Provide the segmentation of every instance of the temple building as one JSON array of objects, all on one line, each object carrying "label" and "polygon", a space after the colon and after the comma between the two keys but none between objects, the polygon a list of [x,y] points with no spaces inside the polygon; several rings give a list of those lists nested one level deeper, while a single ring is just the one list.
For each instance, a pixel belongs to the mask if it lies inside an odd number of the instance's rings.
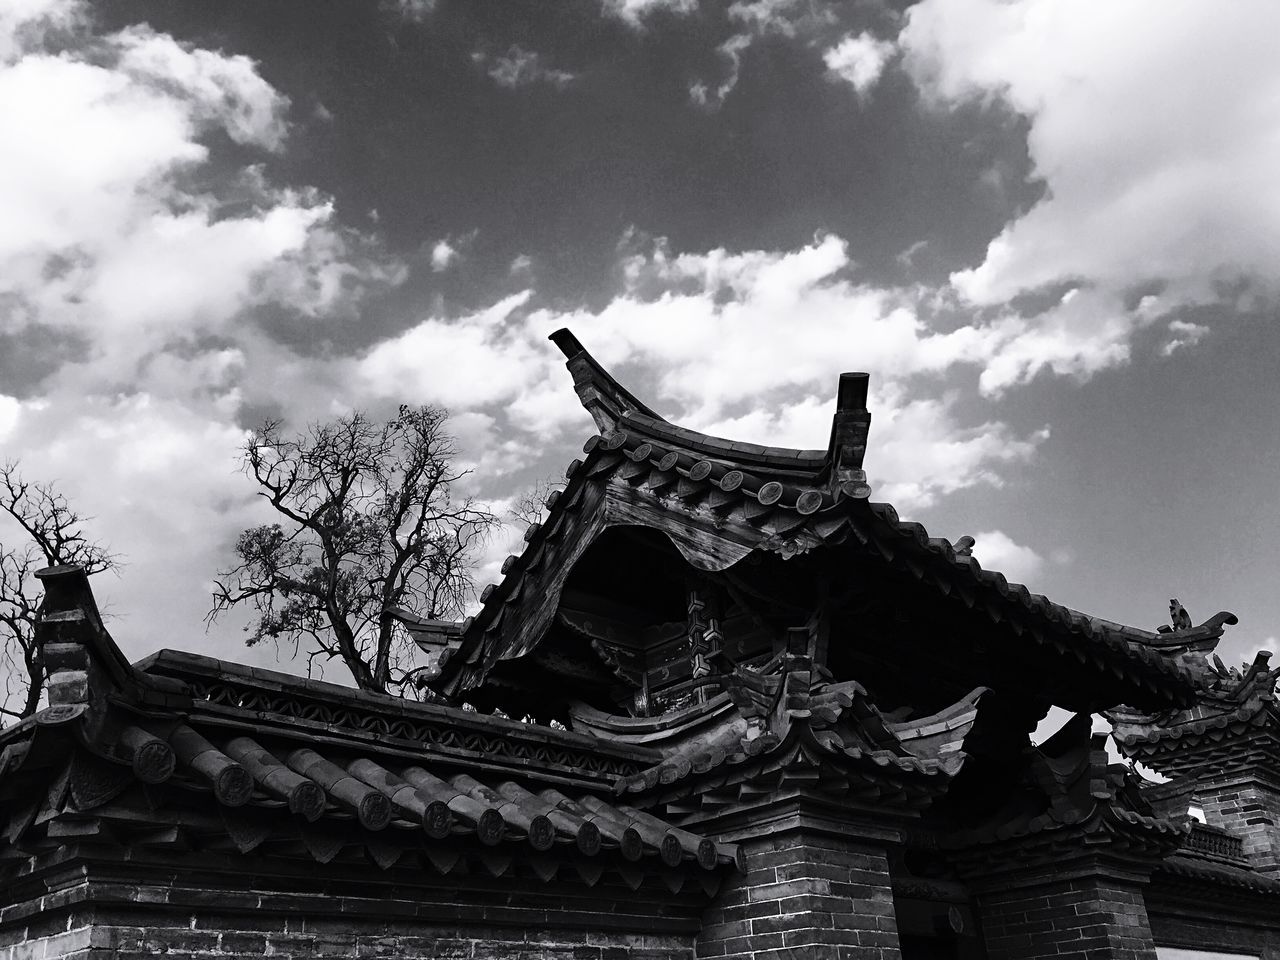
[{"label": "temple building", "polygon": [[[978,564],[969,538],[953,545],[873,499],[863,464],[870,425],[866,374],[842,376],[826,449],[785,449],[719,439],[671,424],[618,384],[566,330],[552,336],[598,429],[526,541],[465,623],[426,621],[396,613],[430,659],[427,701],[412,702],[168,649],[130,665],[105,630],[82,570],[48,568],[39,634],[51,673],[45,710],[0,732],[0,952],[0,958],[368,957],[599,960],[800,960],[952,960],[1280,958],[1280,707],[1266,653],[1246,668],[1228,668],[1212,653],[1233,615],[1140,630],[1067,609]],[[1030,735],[1054,705],[1075,716],[1037,746]],[[1109,717],[1126,763],[1113,762],[1092,717]]]}]

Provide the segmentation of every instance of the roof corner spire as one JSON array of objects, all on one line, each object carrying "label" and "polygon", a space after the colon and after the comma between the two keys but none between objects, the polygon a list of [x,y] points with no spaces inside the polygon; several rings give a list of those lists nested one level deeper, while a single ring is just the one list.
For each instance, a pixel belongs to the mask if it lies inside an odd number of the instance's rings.
[{"label": "roof corner spire", "polygon": [[608,434],[618,429],[619,422],[627,413],[636,412],[659,421],[666,422],[637,399],[614,379],[590,354],[568,328],[560,328],[548,336],[566,357],[566,366],[573,376],[575,389],[583,406],[591,415],[601,434]]},{"label": "roof corner spire", "polygon": [[85,568],[76,564],[60,564],[34,571],[44,588],[44,596],[37,615],[36,640],[44,649],[49,707],[55,714],[78,716],[80,712],[87,712],[89,722],[93,727],[104,722],[109,701],[117,695],[136,700],[145,689],[176,695],[184,688],[178,681],[146,675],[133,667],[104,627]]},{"label": "roof corner spire", "polygon": [[846,495],[859,499],[866,499],[871,493],[863,466],[871,417],[867,407],[869,374],[864,372],[847,372],[841,374],[828,454],[830,469],[830,486],[832,490],[843,489]]}]

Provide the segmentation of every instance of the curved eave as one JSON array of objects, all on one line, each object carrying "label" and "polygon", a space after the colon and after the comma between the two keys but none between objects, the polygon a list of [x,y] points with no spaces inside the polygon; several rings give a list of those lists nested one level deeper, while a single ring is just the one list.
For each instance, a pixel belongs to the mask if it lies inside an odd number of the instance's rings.
[{"label": "curved eave", "polygon": [[[1007,580],[1000,572],[984,569],[975,557],[957,554],[949,540],[930,537],[922,524],[900,520],[892,505],[874,502],[865,506],[878,522],[869,528],[872,543],[889,562],[905,550],[905,564],[920,580],[929,579],[946,594],[960,587],[960,598],[968,607],[982,606],[995,622],[1007,621],[1014,634],[1029,634],[1035,643],[1074,653],[1082,661],[1091,657],[1112,669],[1131,673],[1130,681],[1144,700],[1153,695],[1169,704],[1189,705],[1195,701],[1198,689],[1194,675],[1186,667],[1137,642],[1132,636],[1141,631],[1089,616],[1031,592],[1025,585]],[[965,592],[969,586],[977,587],[979,592]]]},{"label": "curved eave", "polygon": [[828,450],[804,450],[766,446],[730,440],[709,435],[670,423],[640,401],[608,373],[567,329],[560,329],[549,337],[565,355],[581,401],[596,421],[602,434],[620,429],[666,445],[677,446],[691,453],[749,468],[762,468],[772,471],[814,474],[823,470],[828,464]]},{"label": "curved eave", "polygon": [[1178,853],[1172,856],[1157,866],[1154,875],[1160,886],[1172,882],[1188,883],[1197,896],[1203,897],[1206,885],[1226,887],[1262,895],[1269,900],[1280,900],[1280,879],[1261,874],[1251,869],[1235,865],[1201,860]]},{"label": "curved eave", "polygon": [[[438,674],[427,682],[436,691],[452,698],[481,681],[493,662],[528,651],[502,650],[503,622],[523,593],[528,572],[565,559],[555,557],[557,542],[570,525],[590,481],[618,474],[628,484],[651,491],[663,507],[715,514],[715,522],[738,520],[747,540],[730,561],[756,548],[791,554],[854,537],[888,562],[929,583],[943,595],[953,595],[1019,636],[1111,671],[1133,691],[1133,703],[1189,706],[1196,698],[1196,682],[1187,668],[1161,652],[1163,635],[1094,618],[1051,601],[958,553],[947,539],[930,538],[923,525],[901,521],[891,505],[866,503],[867,486],[859,481],[833,483],[833,452],[769,447],[717,438],[669,423],[620,385],[567,329],[550,335],[565,356],[580,398],[601,432],[585,444],[586,460],[569,464],[566,489],[550,501],[547,522],[529,527],[524,551],[504,562],[502,581],[483,590],[480,611],[438,655]],[[865,375],[842,376],[831,450],[841,451],[840,424],[851,417],[861,423],[861,445],[866,443]],[[1210,622],[1207,631],[1220,630],[1221,622]],[[856,464],[861,467],[861,447],[857,447]],[[528,647],[527,626],[520,644]]]},{"label": "curved eave", "polygon": [[550,500],[547,521],[529,527],[523,552],[504,561],[504,579],[481,592],[482,606],[465,629],[458,649],[442,659],[441,672],[430,686],[451,697],[480,679],[501,654],[500,634],[507,609],[521,597],[526,573],[552,561],[557,542],[573,522],[587,485],[623,469],[630,485],[643,486],[693,508],[714,501],[714,510],[720,517],[750,516],[749,525],[760,532],[756,548],[799,551],[820,543],[836,543],[853,536],[882,558],[999,623],[1005,623],[1014,634],[1110,670],[1134,689],[1134,701],[1180,707],[1192,704],[1197,696],[1197,681],[1186,667],[1137,640],[1141,632],[1074,611],[984,568],[971,556],[958,554],[948,539],[931,538],[923,525],[900,520],[891,504],[873,503],[806,484],[770,482],[730,461],[712,461],[691,448],[659,446],[644,435],[620,431],[590,438],[584,446],[587,460],[569,464],[566,489]]},{"label": "curved eave", "polygon": [[694,457],[717,461],[730,469],[755,470],[812,483],[828,466],[828,451],[773,447],[725,439],[671,424],[658,418],[630,412],[620,419],[619,428],[641,439],[678,449]]},{"label": "curved eave", "polygon": [[[1113,737],[1122,749],[1136,749],[1151,747],[1169,748],[1237,727],[1241,733],[1250,730],[1267,730],[1280,735],[1280,706],[1273,700],[1243,704],[1236,709],[1196,719],[1188,719],[1173,723],[1160,723],[1157,718],[1136,721],[1114,720]],[[1219,735],[1214,742],[1222,740]]]},{"label": "curved eave", "polygon": [[906,807],[921,807],[950,780],[955,770],[936,760],[897,755],[887,750],[872,750],[836,745],[806,724],[796,723],[783,738],[769,733],[729,746],[722,746],[666,762],[619,781],[614,788],[618,796],[634,796],[647,806],[666,804],[686,798],[712,799],[712,803],[734,802],[755,795],[759,784],[795,778],[795,783],[830,794],[897,796],[905,800]]},{"label": "curved eave", "polygon": [[[228,724],[225,717],[122,714],[115,739],[105,739],[103,727],[85,725],[82,713],[66,714],[49,707],[36,717],[36,728],[60,733],[62,742],[44,744],[36,764],[32,751],[0,761],[0,788],[29,812],[12,819],[0,839],[9,860],[28,851],[23,847],[56,845],[55,835],[39,836],[50,816],[34,816],[41,805],[55,815],[81,820],[87,814],[130,831],[148,827],[147,812],[139,810],[135,788],[164,792],[146,804],[155,824],[201,834],[201,848],[249,853],[270,839],[277,854],[287,842],[323,864],[347,846],[366,847],[379,868],[388,869],[409,852],[422,851],[447,874],[463,855],[473,858],[496,846],[498,855],[556,859],[571,869],[589,859],[593,876],[607,869],[661,873],[676,869],[695,875],[741,863],[737,847],[692,834],[658,818],[606,801],[599,790],[546,777],[540,767],[514,773],[476,761],[464,767],[430,750],[400,751],[377,739],[360,746],[325,735],[298,740],[290,722],[272,723],[259,715],[248,723]],[[176,810],[183,811],[176,823],[167,819]],[[113,838],[128,844],[128,834]]]},{"label": "curved eave", "polygon": [[575,387],[583,404],[599,423],[601,417],[609,418],[616,424],[617,419],[627,412],[637,412],[647,417],[661,421],[661,417],[640,401],[613,378],[591,355],[568,329],[562,328],[551,334],[549,338],[567,358],[567,366],[574,377]]}]

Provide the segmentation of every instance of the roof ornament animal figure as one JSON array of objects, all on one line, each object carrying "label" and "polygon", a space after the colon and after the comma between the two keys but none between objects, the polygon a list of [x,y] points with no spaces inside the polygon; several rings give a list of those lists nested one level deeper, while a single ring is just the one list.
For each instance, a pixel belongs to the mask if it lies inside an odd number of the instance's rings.
[{"label": "roof ornament animal figure", "polygon": [[971,557],[976,542],[974,537],[965,535],[954,543],[954,551],[956,556],[965,557]]},{"label": "roof ornament animal figure", "polygon": [[1171,598],[1169,602],[1170,617],[1174,632],[1175,631],[1190,629],[1193,625],[1190,615],[1182,605],[1177,598]]}]

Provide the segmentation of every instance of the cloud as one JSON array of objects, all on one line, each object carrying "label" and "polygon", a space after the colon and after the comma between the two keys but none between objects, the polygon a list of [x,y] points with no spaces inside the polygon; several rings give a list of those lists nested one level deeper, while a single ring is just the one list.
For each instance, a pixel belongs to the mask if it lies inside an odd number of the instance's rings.
[{"label": "cloud", "polygon": [[[397,284],[404,274],[369,238],[339,226],[329,199],[311,189],[274,186],[257,167],[228,170],[212,166],[206,138],[221,133],[246,147],[275,153],[284,145],[288,101],[265,82],[250,59],[195,48],[144,27],[132,27],[102,38],[82,37],[82,47],[53,54],[34,46],[0,69],[0,129],[23,133],[7,137],[0,161],[0,294],[11,306],[0,319],[0,333],[38,326],[85,339],[89,346],[84,386],[129,380],[139,362],[153,351],[232,332],[246,310],[267,302],[285,303],[303,314],[340,313],[369,286]],[[67,7],[67,16],[79,14],[81,31],[88,28],[84,7]]]},{"label": "cloud", "polygon": [[800,0],[735,0],[727,9],[728,19],[746,28],[750,33],[759,34],[774,32],[793,37],[796,32],[796,16],[798,12],[804,15],[812,15],[814,10],[813,5],[805,3]]},{"label": "cloud", "polygon": [[[246,403],[269,405],[290,394],[302,415],[330,415],[344,393],[330,361],[299,356],[265,334],[264,309],[317,324],[347,320],[370,291],[399,284],[406,270],[371,237],[340,224],[330,198],[309,186],[276,183],[253,161],[288,150],[288,100],[243,56],[200,48],[142,26],[97,36],[86,4],[23,1],[0,8],[0,139],[0,335],[72,344],[51,367],[6,387],[0,402],[0,434],[28,478],[57,481],[82,512],[96,517],[90,529],[129,559],[127,575],[95,585],[127,619],[119,632],[130,653],[140,655],[165,642],[200,649],[209,580],[238,529],[258,516],[252,490],[236,472],[236,452],[245,432],[237,424]],[[188,625],[189,636],[170,638],[174,623]],[[234,143],[233,160],[212,145]],[[265,654],[240,652],[232,654],[260,661]]]},{"label": "cloud", "polygon": [[973,534],[975,541],[973,553],[983,568],[998,571],[1014,582],[1031,583],[1040,576],[1049,561],[1031,547],[1019,544],[1002,531],[992,530]]},{"label": "cloud", "polygon": [[867,31],[855,36],[851,34],[824,52],[823,59],[831,76],[852,85],[860,96],[866,96],[879,80],[886,66],[897,50],[894,42],[878,40]]},{"label": "cloud", "polygon": [[557,440],[567,428],[580,429],[584,415],[563,381],[561,356],[544,339],[555,328],[570,326],[602,361],[673,419],[695,428],[741,440],[807,447],[824,447],[829,432],[832,396],[840,372],[853,368],[872,372],[876,437],[867,461],[878,493],[908,508],[928,506],[947,493],[979,484],[1000,484],[1004,469],[1028,461],[1048,435],[1045,429],[1022,436],[1000,420],[967,424],[955,413],[959,394],[942,386],[946,377],[964,369],[984,370],[1009,338],[999,326],[966,324],[941,332],[932,328],[930,300],[914,289],[882,289],[855,282],[845,242],[825,234],[794,250],[674,253],[665,242],[626,238],[620,264],[624,288],[599,310],[560,310],[537,306],[534,292],[527,289],[460,318],[430,317],[367,351],[341,379],[368,395],[442,404],[455,411],[480,410],[491,416],[496,435],[533,448]]},{"label": "cloud", "polygon": [[17,425],[21,412],[21,403],[14,397],[0,394],[0,440],[7,440],[13,433]]},{"label": "cloud", "polygon": [[528,302],[532,292],[527,290],[502,300],[482,311],[453,320],[438,318],[426,319],[400,335],[375,345],[358,363],[358,377],[364,393],[416,403],[431,403],[461,410],[507,401],[519,387],[528,385],[540,366],[535,343],[517,330],[511,314]]},{"label": "cloud", "polygon": [[684,16],[696,12],[698,8],[698,0],[602,0],[602,10],[605,15],[622,21],[635,29],[643,29],[647,19],[660,12]]},{"label": "cloud", "polygon": [[19,58],[28,50],[43,45],[47,35],[73,27],[81,17],[78,0],[7,0],[5,4],[0,6],[0,63],[7,64]]},{"label": "cloud", "polygon": [[759,37],[775,35],[791,38],[804,37],[812,40],[835,24],[835,17],[825,5],[809,3],[804,0],[736,0],[727,8],[726,15],[736,31],[716,47],[716,51],[725,65],[725,77],[713,85],[704,80],[697,80],[688,86],[690,101],[697,107],[711,111],[718,109],[738,84],[744,54]]},{"label": "cloud", "polygon": [[279,150],[285,135],[284,115],[289,102],[259,75],[254,61],[242,55],[229,55],[181,44],[168,35],[158,34],[147,26],[132,26],[110,37],[109,45],[117,51],[116,70],[146,86],[153,86],[183,100],[198,121],[219,126],[237,143]]},{"label": "cloud", "polygon": [[430,260],[433,271],[438,273],[446,270],[459,256],[458,250],[449,243],[448,239],[440,239],[431,249]]},{"label": "cloud", "polygon": [[409,22],[420,23],[426,20],[435,10],[438,4],[438,0],[383,0],[382,6]]},{"label": "cloud", "polygon": [[495,56],[479,51],[472,53],[472,60],[486,69],[487,75],[503,88],[514,89],[543,83],[563,89],[577,77],[573,73],[548,67],[539,53],[514,45],[505,54]]},{"label": "cloud", "polygon": [[689,89],[690,100],[698,107],[713,110],[718,108],[737,85],[741,68],[742,53],[751,45],[752,37],[748,34],[735,34],[717,47],[717,52],[727,64],[727,70],[725,78],[713,88],[703,81],[696,81],[690,84]]},{"label": "cloud", "polygon": [[[927,0],[910,8],[899,41],[907,69],[937,108],[997,101],[1027,118],[1032,175],[1044,185],[1043,199],[1010,221],[990,244],[981,263],[952,275],[953,287],[973,307],[1004,309],[1018,295],[1069,282],[1080,291],[1075,304],[1056,304],[1039,317],[1026,317],[1016,373],[996,377],[990,384],[1024,379],[1038,368],[1068,366],[1081,375],[1127,360],[1133,334],[1156,320],[1198,303],[1234,303],[1241,279],[1255,295],[1272,297],[1280,286],[1280,209],[1276,201],[1274,170],[1280,167],[1280,72],[1275,71],[1272,37],[1280,33],[1280,6],[1261,0],[1233,5],[1231,17],[1191,0],[1084,5],[1058,0]],[[1160,312],[1130,308],[1130,292],[1147,285],[1160,287]],[[1194,342],[1189,336],[1176,336],[1166,353]]]},{"label": "cloud", "polygon": [[30,479],[54,480],[87,520],[86,531],[125,559],[120,577],[98,576],[93,584],[99,599],[116,618],[111,628],[133,658],[146,655],[162,644],[200,651],[204,644],[198,613],[209,606],[208,580],[225,559],[223,538],[258,518],[260,507],[234,466],[244,435],[216,406],[198,407],[145,394],[126,397],[74,399],[58,396],[24,403],[10,443],[23,451],[22,471]]},{"label": "cloud", "polygon": [[1167,357],[1183,347],[1194,346],[1202,340],[1209,332],[1209,328],[1203,325],[1181,320],[1173,320],[1168,323],[1169,339],[1160,347],[1160,354]]},{"label": "cloud", "polygon": [[[909,398],[899,384],[877,384],[868,400],[874,419],[866,463],[875,499],[887,501],[906,512],[932,506],[942,496],[977,485],[1001,486],[1000,467],[1031,461],[1040,443],[1049,437],[1046,429],[1021,439],[1006,425],[995,421],[969,427],[958,424],[953,408],[954,398]],[[824,447],[829,434],[833,407],[831,396],[812,396],[708,424],[705,429],[714,435],[807,449]]]}]

